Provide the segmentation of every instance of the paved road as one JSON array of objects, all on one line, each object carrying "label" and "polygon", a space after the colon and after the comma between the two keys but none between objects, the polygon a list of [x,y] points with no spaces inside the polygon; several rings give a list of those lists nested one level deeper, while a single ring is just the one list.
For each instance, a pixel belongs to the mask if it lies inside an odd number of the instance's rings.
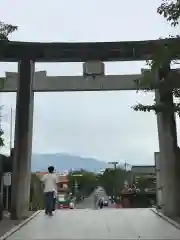
[{"label": "paved road", "polygon": [[76,209],[92,209],[93,207],[94,202],[93,197],[93,196],[92,194],[89,198],[85,198],[83,201],[78,204],[77,203]]},{"label": "paved road", "polygon": [[[94,209],[94,191],[89,197],[84,199],[84,201],[80,202],[82,203],[77,204],[76,208],[79,209]],[[99,191],[98,192],[101,198],[102,197],[107,198],[107,196],[104,189],[100,187],[95,191]]]},{"label": "paved road", "polygon": [[[94,210],[93,202],[94,203],[93,193],[91,196],[78,205],[78,209],[70,210],[56,210],[55,214],[52,218],[44,215],[44,210],[34,219],[6,240],[19,240],[23,239],[32,240],[41,239],[48,240],[59,239],[70,240],[76,239],[81,240],[94,239],[98,240],[117,239],[156,239],[170,239],[175,240],[180,239],[180,230],[176,228],[156,215],[151,209],[114,209],[108,208]],[[106,197],[105,191],[101,190],[101,196]]]},{"label": "paved road", "polygon": [[148,209],[105,209],[101,210],[81,209],[77,209],[73,210],[57,210],[55,214],[52,218],[44,215],[44,212],[42,212],[26,225],[6,240],[16,240],[25,239],[29,240],[42,239],[46,240],[47,239],[62,239],[66,240],[75,239],[83,240],[92,239],[105,239],[103,240],[112,239],[170,239],[174,240],[180,239],[180,231],[176,228],[156,215],[152,210]]}]

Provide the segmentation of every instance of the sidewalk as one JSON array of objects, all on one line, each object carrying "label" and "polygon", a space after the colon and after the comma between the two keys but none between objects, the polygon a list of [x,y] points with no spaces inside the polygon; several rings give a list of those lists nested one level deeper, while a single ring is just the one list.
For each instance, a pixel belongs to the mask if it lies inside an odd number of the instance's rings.
[{"label": "sidewalk", "polygon": [[[4,217],[2,221],[0,221],[0,237],[4,235],[4,234],[12,229],[23,221],[24,220],[11,220],[9,215],[8,217],[8,213],[4,213]],[[34,213],[33,211],[31,212],[31,211],[29,212],[27,217],[29,217]]]},{"label": "sidewalk", "polygon": [[151,210],[160,217],[164,219],[166,221],[173,225],[177,228],[180,229],[180,217],[175,217],[173,218],[165,216],[161,210],[158,210],[154,208],[151,209]]}]

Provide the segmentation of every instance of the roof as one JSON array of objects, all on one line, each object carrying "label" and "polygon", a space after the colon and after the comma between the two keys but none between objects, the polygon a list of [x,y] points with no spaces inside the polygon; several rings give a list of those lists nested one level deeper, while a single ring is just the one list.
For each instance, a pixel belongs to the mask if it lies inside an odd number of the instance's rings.
[{"label": "roof", "polygon": [[48,174],[48,172],[36,172],[36,174],[40,176],[45,176],[43,175]]},{"label": "roof", "polygon": [[48,174],[48,172],[35,172],[36,175],[40,178],[41,178],[46,174]]}]

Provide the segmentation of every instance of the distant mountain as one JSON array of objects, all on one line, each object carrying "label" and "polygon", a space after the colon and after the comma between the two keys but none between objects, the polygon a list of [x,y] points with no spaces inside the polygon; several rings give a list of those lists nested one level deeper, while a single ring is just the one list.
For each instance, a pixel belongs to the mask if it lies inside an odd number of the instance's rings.
[{"label": "distant mountain", "polygon": [[81,169],[81,168],[88,171],[94,172],[98,172],[102,169],[107,168],[109,165],[105,162],[92,158],[88,158],[77,156],[65,154],[58,153],[56,154],[33,154],[32,157],[31,171],[35,172],[36,171],[47,171],[47,168],[49,164],[51,164],[56,167],[57,172],[58,171],[64,171],[72,169],[72,168],[76,170]]}]

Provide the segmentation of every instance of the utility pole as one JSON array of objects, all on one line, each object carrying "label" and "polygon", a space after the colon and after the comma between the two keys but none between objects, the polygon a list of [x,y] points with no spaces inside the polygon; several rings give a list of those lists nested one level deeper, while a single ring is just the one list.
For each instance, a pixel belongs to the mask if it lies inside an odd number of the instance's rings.
[{"label": "utility pole", "polygon": [[117,170],[117,164],[118,166],[119,162],[108,162],[108,164],[112,164],[114,168],[115,178],[114,191],[115,202],[117,199],[117,173],[116,168]]}]

